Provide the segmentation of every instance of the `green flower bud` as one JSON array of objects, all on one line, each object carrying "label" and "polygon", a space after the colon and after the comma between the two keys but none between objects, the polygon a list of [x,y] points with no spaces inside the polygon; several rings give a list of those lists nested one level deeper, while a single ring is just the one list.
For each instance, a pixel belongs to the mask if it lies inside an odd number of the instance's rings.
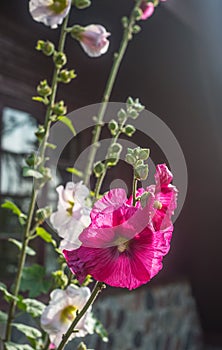
[{"label": "green flower bud", "polygon": [[134,103],[133,99],[131,98],[133,97],[128,97],[128,98],[126,102],[127,105],[133,105]]},{"label": "green flower bud", "polygon": [[118,143],[115,143],[109,147],[108,154],[114,154],[118,153],[117,154],[121,152],[122,150],[122,145]]},{"label": "green flower bud", "polygon": [[130,137],[134,134],[136,130],[134,126],[129,124],[124,128],[124,133],[128,136]]},{"label": "green flower bud", "polygon": [[60,116],[65,115],[67,112],[67,108],[64,104],[64,101],[62,100],[60,101],[53,106],[52,110],[55,115]]},{"label": "green flower bud", "polygon": [[139,113],[134,109],[132,108],[128,110],[129,116],[130,117],[133,119],[136,119],[139,115]]},{"label": "green flower bud", "polygon": [[38,223],[43,223],[46,219],[50,217],[52,213],[52,209],[49,207],[44,207],[46,208],[41,208],[36,211],[35,221],[40,222]]},{"label": "green flower bud", "polygon": [[126,154],[125,158],[126,162],[130,164],[130,165],[134,165],[136,163],[136,159],[132,156],[134,155],[128,154]]},{"label": "green flower bud", "polygon": [[147,204],[150,194],[150,192],[145,192],[141,195],[140,200],[142,208],[144,208]]},{"label": "green flower bud", "polygon": [[159,0],[153,0],[153,4],[155,8],[156,7],[159,5]]},{"label": "green flower bud", "polygon": [[118,123],[113,119],[109,122],[108,127],[112,135],[114,136],[116,135],[119,128]]},{"label": "green flower bud", "polygon": [[102,162],[98,162],[94,164],[94,173],[97,178],[101,176],[101,175],[104,171],[105,170],[105,166]]},{"label": "green flower bud", "polygon": [[56,287],[58,287],[62,289],[63,289],[67,286],[68,282],[68,278],[64,273],[62,270],[58,270],[54,272],[52,272],[52,276]]},{"label": "green flower bud", "polygon": [[73,70],[67,71],[69,70],[64,69],[62,70],[61,71],[59,75],[59,81],[63,82],[64,83],[68,83],[77,76],[75,73],[75,71]]},{"label": "green flower bud", "polygon": [[25,161],[26,161],[26,163],[29,167],[33,167],[39,165],[41,161],[41,158],[36,156],[34,153],[32,154],[31,154],[27,157]]},{"label": "green flower bud", "polygon": [[133,34],[136,34],[140,32],[141,31],[141,27],[138,25],[134,25],[133,28]]},{"label": "green flower bud", "polygon": [[89,0],[73,0],[73,4],[76,8],[80,9],[84,9],[90,6],[91,5],[91,1]]},{"label": "green flower bud", "polygon": [[148,165],[138,165],[140,166],[136,166],[135,169],[135,177],[139,180],[145,180],[147,178],[148,174]]},{"label": "green flower bud", "polygon": [[48,85],[47,80],[42,80],[44,81],[41,81],[37,87],[37,91],[40,96],[45,97],[51,95],[51,93],[52,91],[50,86]]},{"label": "green flower bud", "polygon": [[117,115],[118,117],[119,122],[122,123],[123,123],[126,118],[127,118],[127,114],[125,110],[121,108]]},{"label": "green flower bud", "polygon": [[35,134],[39,141],[40,141],[44,138],[45,134],[45,129],[43,125],[39,125],[37,131],[36,130]]},{"label": "green flower bud", "polygon": [[56,52],[55,50],[53,58],[55,64],[57,68],[62,68],[67,62],[67,58],[65,54],[66,53],[60,52]]},{"label": "green flower bud", "polygon": [[49,41],[47,41],[39,40],[37,43],[36,50],[41,51],[47,56],[51,56],[54,52],[55,48],[53,43]]},{"label": "green flower bud", "polygon": [[127,28],[128,26],[128,19],[125,15],[124,18],[123,16],[121,20],[122,22],[123,28]]},{"label": "green flower bud", "polygon": [[138,156],[140,160],[147,160],[149,157],[150,153],[150,149],[147,149],[143,148],[145,149],[140,149],[139,152]]}]

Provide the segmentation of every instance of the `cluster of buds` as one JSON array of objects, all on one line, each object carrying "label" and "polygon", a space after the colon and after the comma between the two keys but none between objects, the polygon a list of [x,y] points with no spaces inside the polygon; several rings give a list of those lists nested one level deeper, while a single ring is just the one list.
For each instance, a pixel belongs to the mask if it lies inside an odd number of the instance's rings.
[{"label": "cluster of buds", "polygon": [[128,148],[128,150],[125,158],[126,162],[133,166],[134,170],[134,174],[136,179],[141,181],[146,179],[148,175],[148,165],[143,162],[149,158],[150,150],[146,148],[142,148],[138,147],[134,149]]}]

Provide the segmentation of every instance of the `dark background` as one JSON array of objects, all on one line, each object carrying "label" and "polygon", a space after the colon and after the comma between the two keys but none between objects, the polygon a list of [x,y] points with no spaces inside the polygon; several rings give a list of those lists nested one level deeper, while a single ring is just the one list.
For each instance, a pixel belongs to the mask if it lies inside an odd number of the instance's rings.
[{"label": "dark background", "polygon": [[[154,16],[142,24],[143,30],[128,47],[126,60],[122,64],[111,98],[112,101],[124,101],[128,95],[139,97],[148,110],[159,116],[169,126],[181,145],[187,162],[189,180],[187,197],[182,212],[176,222],[175,231],[170,254],[165,259],[164,268],[155,281],[159,282],[186,277],[191,283],[207,342],[222,345],[222,281],[221,277],[222,259],[221,201],[222,195],[221,181],[222,177],[221,101],[222,65],[222,0],[169,0],[159,6]],[[38,81],[46,76],[50,77],[52,68],[49,60],[34,51],[36,39],[51,39],[56,41],[58,30],[50,30],[32,20],[28,12],[28,1],[10,0],[0,0],[0,31],[1,35],[0,48],[0,84],[1,108],[6,105],[28,111],[41,121],[42,117],[42,108],[30,100]],[[65,98],[70,110],[100,101],[112,59],[112,55],[118,48],[121,30],[120,20],[121,16],[129,13],[132,2],[128,1],[94,0],[91,8],[85,11],[78,11],[78,23],[85,25],[91,23],[101,23],[112,33],[109,54],[93,60],[87,57],[73,40],[68,40],[67,49],[70,59],[67,67],[76,68],[79,78],[60,92],[60,96]],[[71,19],[75,22],[75,13]]]}]

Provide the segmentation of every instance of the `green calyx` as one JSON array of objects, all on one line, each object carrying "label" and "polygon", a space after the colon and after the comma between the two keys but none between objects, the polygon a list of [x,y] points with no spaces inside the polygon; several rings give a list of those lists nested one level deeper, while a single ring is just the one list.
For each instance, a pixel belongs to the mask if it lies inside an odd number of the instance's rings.
[{"label": "green calyx", "polygon": [[78,25],[74,25],[71,30],[71,34],[72,38],[76,39],[76,40],[80,41],[82,37],[82,34],[85,30],[82,26]]}]

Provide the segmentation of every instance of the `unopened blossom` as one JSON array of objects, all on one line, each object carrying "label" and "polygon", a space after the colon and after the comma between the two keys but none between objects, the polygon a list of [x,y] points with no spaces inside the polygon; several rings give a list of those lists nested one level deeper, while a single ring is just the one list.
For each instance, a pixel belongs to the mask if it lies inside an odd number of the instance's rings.
[{"label": "unopened blossom", "polygon": [[90,210],[85,204],[85,199],[89,194],[89,190],[84,184],[83,186],[82,181],[77,183],[69,182],[66,184],[65,188],[62,186],[58,186],[56,190],[57,190],[59,197],[57,211],[51,215],[50,220],[53,226],[57,231],[59,236],[63,238],[60,244],[60,249],[74,249],[78,248],[81,244],[78,238],[83,229],[87,227],[91,223],[90,216]]},{"label": "unopened blossom", "polygon": [[[108,192],[103,198],[96,202],[91,212],[91,224],[80,235],[82,246],[78,249],[74,251],[70,251],[64,250],[63,253],[72,272],[77,276],[78,280],[82,283],[88,273],[97,280],[108,284],[115,287],[124,287],[130,289],[134,289],[147,282],[159,272],[162,267],[162,260],[169,250],[173,228],[171,217],[176,206],[177,189],[168,182],[172,180],[171,174],[165,165],[158,165],[156,173],[156,184],[147,188],[149,194],[146,207],[142,208],[139,200],[136,206],[132,206],[132,198],[128,199],[124,189],[114,189]],[[139,190],[136,195],[139,197],[144,190]]]},{"label": "unopened blossom", "polygon": [[82,47],[87,54],[91,57],[98,57],[107,52],[109,45],[109,40],[106,38],[111,35],[110,34],[102,25],[96,24],[92,24],[85,27],[77,26],[74,27],[72,32],[72,36],[79,41]]},{"label": "unopened blossom", "polygon": [[63,22],[63,20],[67,15],[70,9],[71,5],[71,0],[30,0],[29,5],[29,9],[32,16],[35,21],[44,23],[46,25],[51,27],[52,28],[57,28],[57,26]]},{"label": "unopened blossom", "polygon": [[[90,289],[87,287],[78,287],[74,285],[69,285],[66,290],[56,289],[51,292],[50,296],[50,300],[49,304],[44,310],[41,317],[41,326],[45,332],[49,334],[51,345],[51,349],[53,346],[58,347],[64,335],[75,318],[77,314],[83,307],[86,303],[90,296]],[[92,334],[94,327],[94,321],[91,315],[91,306],[86,312],[79,322],[77,323],[76,328],[77,332],[73,332],[69,339],[70,340],[76,337],[84,337],[87,333]]]},{"label": "unopened blossom", "polygon": [[[154,12],[156,6],[158,5],[159,1],[157,0],[153,2],[149,1],[143,0],[140,6],[140,8],[142,12],[142,14],[141,19],[144,20],[149,19],[147,18],[151,17]],[[167,0],[159,0],[163,2]]]}]

